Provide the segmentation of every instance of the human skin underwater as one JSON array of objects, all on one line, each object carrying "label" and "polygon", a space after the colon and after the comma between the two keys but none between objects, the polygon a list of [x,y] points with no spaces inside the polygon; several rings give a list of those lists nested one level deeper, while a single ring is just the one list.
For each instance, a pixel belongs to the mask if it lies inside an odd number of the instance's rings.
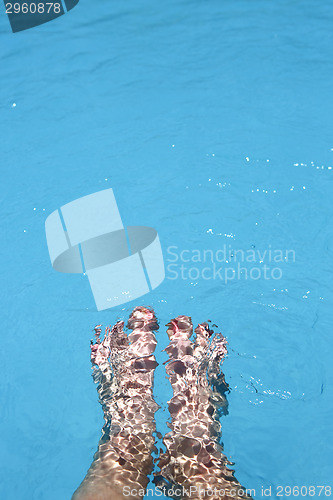
[{"label": "human skin underwater", "polygon": [[[92,463],[84,479],[72,496],[72,500],[140,500],[144,497],[149,480],[148,476],[154,471],[154,460],[152,454],[156,452],[154,433],[156,429],[154,415],[158,408],[153,396],[153,385],[154,371],[157,365],[154,353],[157,344],[154,332],[159,328],[154,311],[144,307],[138,307],[133,310],[127,325],[129,335],[124,330],[124,322],[119,322],[105,331],[105,337],[101,339],[101,325],[95,328],[95,341],[91,345],[91,360],[93,367],[93,378],[96,384],[104,415],[104,424],[100,441]],[[195,330],[196,337],[194,341],[190,340],[193,330],[191,319],[186,316],[178,316],[167,325],[170,342],[165,350],[169,356],[166,371],[174,394],[168,404],[171,420],[168,424],[171,431],[164,436],[165,451],[161,450],[158,460],[159,471],[154,473],[154,482],[158,490],[175,499],[190,498],[194,500],[205,498],[212,500],[250,499],[245,490],[234,476],[234,471],[227,467],[231,465],[223,452],[219,414],[228,412],[225,393],[229,390],[220,367],[227,352],[226,339],[220,334],[215,334],[207,323],[200,324]]]}]

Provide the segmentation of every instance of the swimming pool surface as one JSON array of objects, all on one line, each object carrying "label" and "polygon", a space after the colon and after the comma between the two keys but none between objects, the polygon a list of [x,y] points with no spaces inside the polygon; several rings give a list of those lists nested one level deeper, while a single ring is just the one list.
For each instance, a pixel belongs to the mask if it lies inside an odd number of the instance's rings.
[{"label": "swimming pool surface", "polygon": [[[259,499],[261,488],[273,487],[271,498],[277,498],[277,486],[333,485],[332,392],[333,364],[332,317],[333,249],[332,202],[333,151],[333,3],[313,1],[211,0],[157,2],[136,0],[95,2],[83,0],[68,14],[42,26],[13,35],[3,10],[0,21],[2,63],[1,68],[1,279],[2,326],[1,365],[1,439],[0,498],[4,500],[69,500],[89,467],[100,436],[103,420],[91,374],[89,347],[93,327],[100,322],[105,326],[127,316],[135,305],[152,305],[160,322],[155,391],[160,410],[156,414],[158,431],[167,432],[167,401],[172,395],[162,364],[168,357],[160,350],[168,344],[164,324],[178,314],[191,315],[194,323],[211,319],[229,339],[229,356],[223,367],[229,386],[229,415],[222,419],[225,454],[235,462],[236,477],[248,488],[254,488]],[[45,219],[53,210],[77,198],[112,186],[125,225],[148,225],[158,230],[165,258],[166,280],[155,290],[135,302],[97,313],[86,276],[55,273],[50,263],[44,233]],[[245,280],[246,271],[228,281],[212,274],[213,261],[218,267],[223,248],[248,255],[251,250],[258,260],[241,264],[253,275]],[[261,274],[270,252],[283,252],[274,277]],[[177,264],[195,268],[191,275],[176,276],[169,266],[177,258]]]}]

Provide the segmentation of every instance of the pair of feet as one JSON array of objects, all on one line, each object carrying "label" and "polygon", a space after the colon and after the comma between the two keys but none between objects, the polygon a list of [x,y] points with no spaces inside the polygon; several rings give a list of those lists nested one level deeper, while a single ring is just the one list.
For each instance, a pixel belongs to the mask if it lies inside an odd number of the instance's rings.
[{"label": "pair of feet", "polygon": [[[148,308],[138,307],[133,310],[128,322],[129,336],[124,331],[124,322],[119,322],[111,328],[106,328],[105,337],[101,339],[101,324],[95,328],[95,341],[91,345],[91,359],[93,366],[93,373],[103,410],[105,422],[97,452],[84,480],[74,494],[71,500],[138,500],[144,497],[151,473],[154,467],[153,453],[156,452],[154,434],[156,430],[154,416],[158,408],[153,397],[153,377],[157,363],[153,354],[157,343],[154,332],[159,328],[154,312]],[[170,342],[166,350],[169,357],[166,367],[166,371],[173,389],[173,396],[168,404],[171,418],[170,431],[163,438],[166,451],[160,450],[158,461],[159,472],[154,475],[154,482],[157,488],[173,498],[209,499],[214,500],[249,498],[234,476],[220,444],[221,430],[218,415],[227,409],[227,402],[224,393],[228,390],[220,366],[227,352],[225,338],[220,334],[215,335],[206,322],[195,328],[196,337],[194,342],[190,340],[193,330],[191,319],[185,316],[179,316],[167,325]]]}]

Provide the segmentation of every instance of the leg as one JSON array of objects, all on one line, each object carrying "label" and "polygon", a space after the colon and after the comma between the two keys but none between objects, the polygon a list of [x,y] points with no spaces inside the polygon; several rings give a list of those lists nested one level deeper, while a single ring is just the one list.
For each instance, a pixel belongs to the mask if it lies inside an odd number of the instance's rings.
[{"label": "leg", "polygon": [[195,344],[189,340],[192,333],[192,324],[189,317],[181,316],[167,324],[170,343],[165,351],[170,355],[166,370],[173,389],[173,396],[169,402],[169,409],[171,417],[170,431],[164,438],[166,452],[160,456],[160,475],[155,477],[155,483],[167,492],[169,484],[174,486],[171,490],[175,491],[177,496],[194,499],[207,498],[218,500],[249,498],[240,484],[235,478],[233,471],[228,468],[229,463],[219,442],[221,435],[221,426],[218,420],[218,410],[227,408],[226,397],[214,388],[219,386],[227,389],[223,376],[220,372],[220,365],[227,351],[225,338],[220,334],[211,339],[213,332],[206,324],[199,325],[195,330],[196,336]]},{"label": "leg", "polygon": [[91,347],[91,358],[93,366],[93,377],[98,386],[99,399],[103,408],[105,424],[96,454],[84,480],[73,495],[71,500],[142,500],[149,480],[147,476],[152,472],[153,462],[151,454],[154,448],[154,440],[153,433],[155,429],[154,415],[159,406],[154,402],[152,390],[154,370],[157,364],[153,355],[156,345],[154,331],[158,328],[154,312],[140,306],[134,310],[128,322],[128,328],[133,331],[127,336],[123,330],[123,322],[117,323],[111,330],[107,328],[104,340],[100,340],[100,328],[96,327],[96,342]]}]

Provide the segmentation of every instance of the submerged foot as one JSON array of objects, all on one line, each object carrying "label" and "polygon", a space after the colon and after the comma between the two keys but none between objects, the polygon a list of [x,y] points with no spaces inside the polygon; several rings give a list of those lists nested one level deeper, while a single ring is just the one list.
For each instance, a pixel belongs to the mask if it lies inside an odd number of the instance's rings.
[{"label": "submerged foot", "polygon": [[[154,370],[157,364],[153,353],[157,344],[154,331],[158,329],[157,321],[153,311],[142,306],[133,310],[128,322],[129,336],[124,331],[124,322],[119,322],[107,330],[102,340],[100,325],[95,328],[95,340],[91,346],[91,359],[93,366],[93,373],[104,414],[104,425],[97,452],[84,480],[73,495],[72,500],[140,500],[144,497],[148,483],[148,477],[153,470],[153,461],[155,421],[154,416],[158,408],[153,397],[153,384]],[[165,368],[173,390],[173,396],[169,402],[171,421],[168,425],[171,431],[163,439],[166,449],[159,457],[160,472],[155,474],[154,483],[166,494],[178,500],[182,498],[220,500],[250,498],[235,477],[221,445],[221,425],[218,419],[221,413],[227,413],[228,404],[225,394],[229,391],[220,367],[227,353],[226,340],[221,334],[214,334],[207,323],[200,324],[195,330],[196,336],[194,341],[190,340],[193,330],[191,319],[186,316],[179,316],[167,325],[170,342],[165,350],[170,357]]]},{"label": "submerged foot", "polygon": [[107,329],[103,340],[100,339],[101,329],[96,327],[96,341],[91,346],[91,358],[94,370],[93,377],[98,386],[99,398],[103,408],[105,423],[97,452],[84,480],[74,494],[71,500],[137,500],[143,498],[148,482],[147,476],[152,472],[153,465],[152,452],[154,448],[154,440],[153,433],[155,429],[154,413],[158,408],[152,395],[154,370],[157,364],[153,354],[156,344],[154,332],[158,327],[154,313],[146,308],[140,307],[133,310],[127,325],[132,332],[127,336],[123,329],[123,322],[119,322],[111,329]]},{"label": "submerged foot", "polygon": [[[221,425],[218,419],[218,413],[221,408],[226,412],[227,404],[225,393],[227,389],[220,366],[227,352],[225,339],[221,334],[215,335],[206,322],[200,325],[195,330],[196,336],[195,343],[190,340],[193,331],[191,319],[185,316],[179,316],[167,325],[170,342],[166,350],[169,356],[166,370],[173,389],[173,396],[168,404],[172,422],[168,424],[171,430],[163,439],[167,451],[160,456],[160,473],[155,476],[155,483],[167,494],[182,498],[218,500],[249,498],[229,467],[230,463],[224,454],[220,443],[221,433]],[[216,390],[216,386],[225,388],[221,391]]]}]

